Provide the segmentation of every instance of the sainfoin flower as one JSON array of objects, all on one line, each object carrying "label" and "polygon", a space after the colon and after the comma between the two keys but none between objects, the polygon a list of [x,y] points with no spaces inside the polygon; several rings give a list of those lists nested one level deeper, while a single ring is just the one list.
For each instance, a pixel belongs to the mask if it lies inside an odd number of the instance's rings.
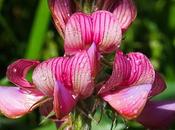
[{"label": "sainfoin flower", "polygon": [[[89,14],[81,12],[76,12],[77,10],[79,11],[84,11],[79,8],[78,9],[74,8],[71,7],[76,5],[73,1],[69,0],[61,1],[63,0],[49,0],[51,12],[52,12],[53,19],[55,23],[56,27],[61,35],[63,36],[65,41],[64,42],[65,53],[69,55],[75,54],[77,52],[81,50],[83,50],[87,48],[94,42],[97,46],[98,50],[103,53],[108,53],[113,51],[117,49],[120,45],[120,44],[122,37],[122,32],[124,32],[136,17],[136,10],[134,5],[132,1],[130,0],[118,0],[116,1],[112,0],[104,1],[105,5],[98,5],[99,2],[97,0],[93,6],[97,8],[96,9],[92,9],[92,13]],[[107,4],[109,3],[114,3],[112,4]]]},{"label": "sainfoin flower", "polygon": [[88,6],[90,3],[90,7],[87,8],[91,8],[89,13],[96,12],[94,11],[101,10],[105,10],[109,12],[113,13],[113,15],[118,21],[119,24],[120,22],[120,26],[124,32],[128,27],[134,20],[136,16],[137,12],[137,11],[134,4],[132,0],[94,0],[84,1],[80,3],[76,2],[73,0],[48,0],[50,9],[51,10],[53,19],[57,29],[58,29],[58,31],[64,38],[64,34],[66,26],[67,23],[72,14],[76,13],[77,12],[84,12],[83,8],[81,4],[87,5],[86,2],[88,2]]},{"label": "sainfoin flower", "polygon": [[[119,49],[123,33],[125,32],[136,17],[136,10],[135,6],[131,0],[91,0],[80,3],[76,0],[49,0],[49,4],[52,14],[54,22],[58,31],[64,39],[65,56],[53,58],[42,62],[23,59],[18,60],[10,65],[7,70],[7,78],[16,86],[0,87],[0,111],[9,118],[18,118],[40,106],[41,113],[46,116],[53,111],[58,122],[72,111],[78,101],[89,97],[96,91],[94,91],[96,84],[95,78],[98,78],[97,72],[100,70],[104,71],[99,68],[99,61],[103,66],[103,61],[99,60],[105,53],[110,53],[116,50],[116,54],[114,59],[113,68],[111,76],[100,83],[100,90],[97,86],[98,95],[112,107],[115,111],[128,120],[134,119],[142,124],[146,127],[156,129],[166,129],[175,118],[175,101],[151,101],[151,98],[156,95],[165,90],[166,85],[162,77],[154,70],[153,66],[149,60],[144,54],[137,52],[133,52],[126,55],[121,51]],[[31,68],[33,68],[32,78],[32,82],[30,82],[25,78]],[[85,10],[87,5],[89,10]]]},{"label": "sainfoin flower", "polygon": [[[0,111],[5,115],[10,118],[16,118],[21,116],[31,111],[38,106],[42,105],[43,101],[47,101],[47,105],[49,101],[49,103],[53,104],[53,109],[57,117],[57,118],[61,118],[68,114],[73,108],[77,101],[77,100],[86,98],[92,94],[94,87],[94,78],[96,74],[95,70],[97,63],[97,53],[95,44],[92,45],[87,51],[83,51],[73,56],[69,57],[63,57],[53,58],[48,60],[41,63],[37,61],[28,60],[22,59],[15,62],[9,66],[7,72],[7,76],[11,82],[17,86],[7,87],[0,87],[0,96],[1,94],[0,103]],[[31,67],[35,67],[34,68],[32,76],[33,82],[31,83],[26,80],[25,77],[28,71]]]},{"label": "sainfoin flower", "polygon": [[99,92],[100,96],[112,106],[114,110],[127,119],[134,119],[142,124],[147,128],[164,130],[168,128],[175,119],[175,101],[150,101],[152,97],[157,95],[166,89],[166,85],[162,77],[158,73],[154,71],[153,67],[147,57],[140,53],[130,53],[125,55],[119,50],[116,54],[114,63],[113,67],[113,71],[111,76],[101,88]]},{"label": "sainfoin flower", "polygon": [[163,91],[165,87],[165,85],[157,85],[160,84],[156,82],[160,81],[158,82],[164,82],[159,80],[160,76],[156,76],[156,78],[155,77],[155,73],[154,69],[149,60],[147,57],[140,53],[130,53],[126,55],[125,55],[121,52],[117,52],[115,58],[112,75],[111,76],[108,81],[104,84],[99,93],[101,93],[102,98],[106,101],[118,112],[123,116],[128,119],[133,119],[138,117],[142,111],[149,97],[150,97],[157,94],[157,92]]}]

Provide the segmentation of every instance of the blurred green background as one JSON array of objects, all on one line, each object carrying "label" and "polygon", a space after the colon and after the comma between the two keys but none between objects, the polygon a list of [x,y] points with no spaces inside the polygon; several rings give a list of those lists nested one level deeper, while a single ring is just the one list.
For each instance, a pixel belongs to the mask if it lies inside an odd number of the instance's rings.
[{"label": "blurred green background", "polygon": [[[21,58],[26,58],[43,60],[60,55],[63,55],[64,52],[63,47],[63,41],[57,32],[52,21],[46,0],[0,0],[0,86],[9,84],[5,76],[7,66],[14,61]],[[138,11],[137,19],[136,20],[125,35],[123,40],[122,49],[125,52],[137,51],[142,52],[148,56],[151,60],[155,68],[163,75],[166,80],[168,88],[166,91],[156,98],[157,100],[162,99],[174,99],[175,97],[175,27],[175,0],[135,0]],[[0,116],[0,130],[18,130],[22,129],[29,130],[54,130],[55,128],[54,124],[48,121],[47,123],[40,125],[41,117],[37,109],[33,113],[29,114],[22,118],[16,120],[12,120],[8,119],[3,116]],[[94,122],[92,127],[97,130],[106,130],[110,128],[111,121],[104,118],[98,127]],[[134,123],[131,123],[130,127],[126,128],[121,122],[116,129],[120,130],[127,129],[135,130],[136,129],[144,129]],[[175,129],[172,125],[172,130]]]}]

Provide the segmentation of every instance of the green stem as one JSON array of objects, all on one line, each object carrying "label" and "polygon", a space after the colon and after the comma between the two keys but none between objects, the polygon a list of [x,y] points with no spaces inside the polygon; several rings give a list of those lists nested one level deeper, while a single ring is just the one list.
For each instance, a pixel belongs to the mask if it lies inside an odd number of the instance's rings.
[{"label": "green stem", "polygon": [[59,120],[55,122],[56,124],[57,129],[60,130],[91,130],[91,125],[92,117],[87,113],[80,108],[78,107],[76,107],[74,111],[70,114],[60,120]]},{"label": "green stem", "polygon": [[101,61],[102,63],[110,68],[112,68],[113,65],[114,64],[108,61],[104,58],[102,58]]},{"label": "green stem", "polygon": [[79,110],[77,111],[76,111],[74,116],[73,119],[73,129],[76,130],[91,130],[91,122],[92,120],[87,116],[89,115],[87,115],[83,112]]},{"label": "green stem", "polygon": [[1,10],[2,9],[4,0],[0,0],[0,12]]},{"label": "green stem", "polygon": [[82,12],[83,11],[85,13],[92,13],[95,0],[75,0],[75,1]]}]

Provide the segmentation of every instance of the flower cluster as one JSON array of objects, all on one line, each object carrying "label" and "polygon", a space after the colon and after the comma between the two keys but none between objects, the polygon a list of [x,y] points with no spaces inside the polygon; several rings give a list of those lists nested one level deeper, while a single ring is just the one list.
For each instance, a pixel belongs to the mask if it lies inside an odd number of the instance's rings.
[{"label": "flower cluster", "polygon": [[[123,117],[129,120],[134,119],[141,123],[146,127],[151,128],[166,128],[175,117],[175,101],[168,101],[160,102],[150,101],[151,98],[161,92],[166,88],[166,84],[160,75],[154,70],[153,66],[149,60],[144,54],[137,52],[132,52],[126,55],[120,50],[120,45],[122,41],[122,36],[134,20],[137,12],[134,3],[130,0],[91,0],[82,2],[70,0],[49,0],[49,4],[55,25],[59,33],[64,40],[64,44],[65,56],[53,58],[42,62],[32,60],[20,59],[10,65],[7,70],[7,78],[17,86],[5,87],[0,87],[0,111],[6,116],[10,118],[18,118],[38,107],[45,108],[49,108],[49,112],[42,112],[42,114],[47,116],[52,111],[55,113],[53,118],[60,120],[70,113],[80,100],[84,100],[94,94],[98,95],[102,99],[108,103],[113,109]],[[104,55],[115,52],[116,53],[113,64],[112,75],[100,82],[96,80],[99,76],[97,74],[103,71],[103,65]],[[27,73],[32,68],[34,68],[32,75],[32,82],[29,82],[26,78]]]}]

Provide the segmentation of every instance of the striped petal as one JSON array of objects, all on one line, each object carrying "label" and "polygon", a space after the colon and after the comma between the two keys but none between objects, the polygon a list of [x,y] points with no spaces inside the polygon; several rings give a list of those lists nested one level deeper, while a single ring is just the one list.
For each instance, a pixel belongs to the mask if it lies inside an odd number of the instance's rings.
[{"label": "striped petal", "polygon": [[75,8],[73,7],[75,6],[73,1],[71,0],[48,0],[50,9],[52,14],[53,19],[56,27],[61,36],[64,37],[65,27],[68,20],[74,11]]},{"label": "striped petal", "polygon": [[[129,53],[127,56],[128,63],[131,65],[131,70],[129,78],[123,81],[120,85],[129,85],[129,86],[133,85],[137,85],[147,83],[148,85],[148,83],[152,84],[154,82],[155,76],[155,72],[153,67],[151,63],[147,57],[141,53]],[[125,74],[124,67],[123,69],[123,70]],[[121,64],[123,63],[118,63]]]},{"label": "striped petal", "polygon": [[33,82],[38,89],[44,94],[49,96],[53,96],[54,87],[55,81],[55,71],[54,71],[57,66],[57,63],[61,63],[60,61],[64,59],[62,58],[52,58],[54,59],[50,59],[41,63],[34,69],[32,77],[33,81]]},{"label": "striped petal", "polygon": [[97,55],[96,47],[93,43],[92,46],[88,49],[90,50],[80,52],[73,56],[69,57],[64,57],[54,58],[47,61],[45,61],[37,66],[33,73],[33,81],[34,83],[40,91],[47,95],[53,95],[53,94],[55,83],[58,79],[68,90],[71,90],[73,95],[78,96],[80,96],[84,98],[85,98],[91,95],[93,91],[94,87],[94,80],[95,72],[97,72],[93,69],[96,69],[97,61],[96,59]]},{"label": "striped petal", "polygon": [[75,100],[74,96],[72,96],[71,92],[68,91],[63,85],[60,81],[57,81],[56,86],[54,88],[54,103],[53,101],[54,106],[54,110],[56,114],[57,118],[61,118],[65,116],[71,112],[76,103],[76,98]]},{"label": "striped petal", "polygon": [[152,88],[150,94],[151,97],[155,96],[159,94],[165,90],[166,88],[166,84],[162,76],[157,72],[156,73],[154,83],[153,82]]},{"label": "striped petal", "polygon": [[137,119],[137,121],[144,125],[146,128],[160,130],[167,130],[173,122],[175,119],[175,101],[151,101],[147,103],[144,109],[140,115]]},{"label": "striped petal", "polygon": [[93,80],[94,78],[92,73],[93,71],[92,72],[90,61],[88,57],[87,52],[85,55],[81,55],[80,53],[78,54],[76,54],[76,56],[72,61],[72,71],[71,69],[72,78],[71,76],[73,87],[74,92],[84,98],[85,98],[91,95],[93,91],[94,87],[94,80]]},{"label": "striped petal", "polygon": [[103,99],[109,103],[119,114],[128,119],[132,119],[138,117],[138,116],[141,112],[143,109],[148,98],[149,93],[151,89],[152,84],[144,84],[142,85],[141,85],[130,87],[123,89],[115,90],[101,95]]},{"label": "striped petal", "polygon": [[119,47],[121,41],[122,35],[121,29],[117,21],[112,13],[105,11],[97,11],[90,15],[92,16],[81,13],[76,13],[71,17],[66,26],[65,35],[65,41],[64,46],[66,54],[70,54],[68,55],[74,54],[77,52],[87,49],[94,42],[97,46],[100,52],[105,53],[111,52],[115,50]]},{"label": "striped petal", "polygon": [[137,13],[137,11],[135,6],[132,0],[120,0],[115,6],[117,7],[114,7],[113,13],[118,20],[122,29],[123,32],[126,31],[130,24],[135,20]]},{"label": "striped petal", "polygon": [[155,77],[155,72],[153,67],[148,58],[141,53],[129,53],[128,55],[124,55],[122,52],[118,51],[116,54],[114,63],[113,70],[112,74],[110,78],[102,88],[100,91],[101,93],[107,91],[108,91],[113,88],[117,88],[117,86],[129,87],[130,86],[135,86],[143,84],[153,84]]},{"label": "striped petal", "polygon": [[89,46],[92,44],[93,41],[92,36],[92,24],[91,17],[83,13],[75,13],[70,19],[67,24],[66,26],[65,33],[65,41],[64,46],[66,54],[75,54],[75,53],[90,47]]},{"label": "striped petal", "polygon": [[97,11],[92,14],[93,30],[93,40],[97,45],[100,51],[104,53],[106,53],[111,52],[115,50],[119,47],[121,40],[122,36],[121,29],[117,21],[112,13],[105,11]]},{"label": "striped petal", "polygon": [[33,87],[33,84],[27,81],[27,79],[25,78],[27,74],[27,73],[32,67],[36,67],[39,63],[38,61],[29,60],[22,59],[15,61],[15,62],[8,66],[7,72],[6,73],[9,80],[13,83],[19,87]]},{"label": "striped petal", "polygon": [[91,67],[92,77],[93,75],[94,79],[100,67],[99,63],[100,59],[100,55],[97,51],[96,45],[94,42],[88,50],[87,51],[87,55],[88,53],[89,60]]},{"label": "striped petal", "polygon": [[38,103],[43,97],[43,95],[39,92],[35,90],[34,91],[30,90],[24,90],[20,88],[16,87],[0,87],[0,97],[1,95],[0,102],[0,109],[1,113],[10,118],[18,118],[26,114],[34,109],[37,105],[36,103]]},{"label": "striped petal", "polygon": [[[96,71],[98,63],[98,57],[96,48],[95,44],[92,44],[90,48],[82,53],[78,53],[74,56],[70,62],[72,67],[70,71],[72,76],[71,75],[72,84],[74,92],[78,94],[80,97],[84,98],[89,97],[92,93],[94,89],[94,79],[96,75]],[[68,65],[66,72],[69,72],[69,67]]]}]

